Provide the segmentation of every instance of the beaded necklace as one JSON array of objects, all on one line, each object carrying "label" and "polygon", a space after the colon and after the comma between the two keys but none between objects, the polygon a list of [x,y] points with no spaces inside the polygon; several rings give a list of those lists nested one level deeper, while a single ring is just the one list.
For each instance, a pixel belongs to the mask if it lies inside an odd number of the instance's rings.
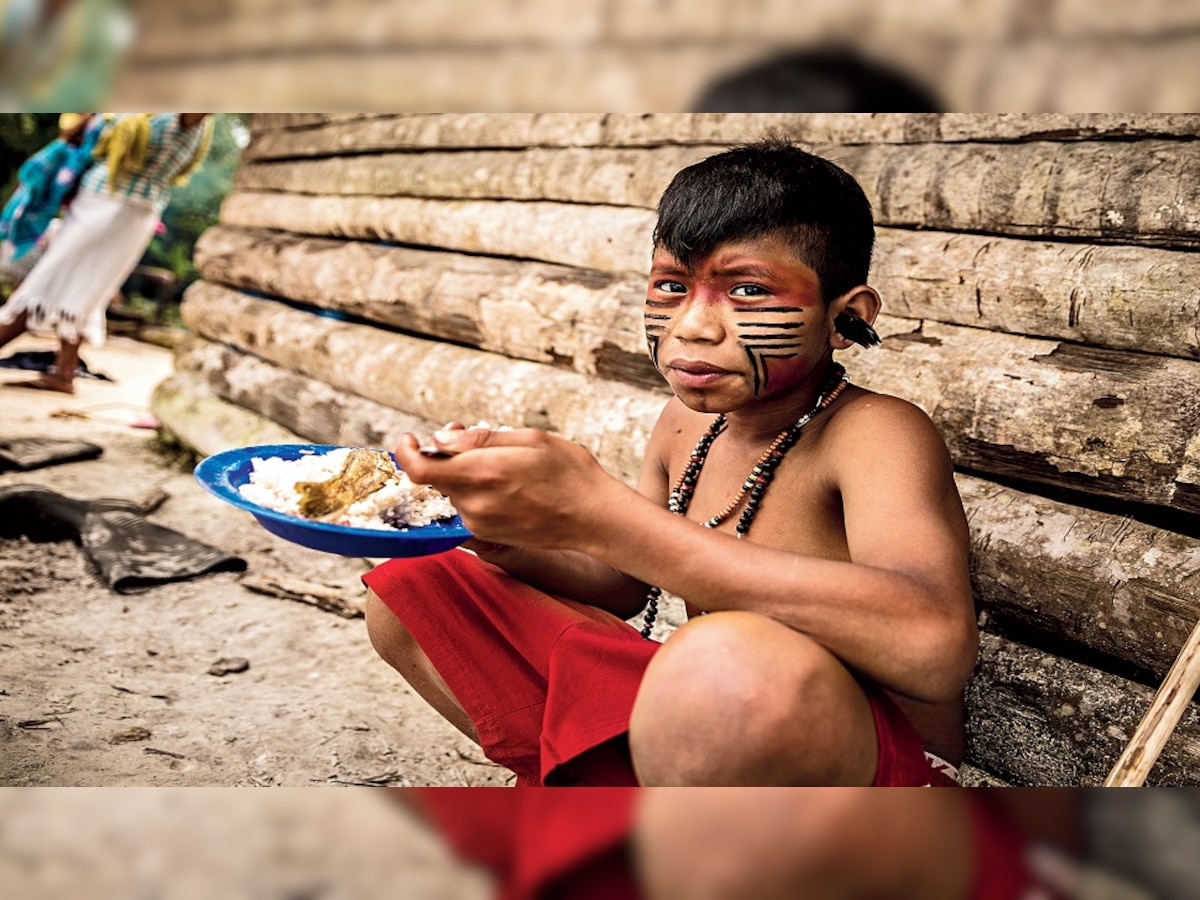
[{"label": "beaded necklace", "polygon": [[[834,362],[814,406],[794,423],[780,433],[751,470],[738,493],[721,511],[703,523],[704,527],[715,528],[745,502],[745,506],[735,527],[737,539],[742,539],[748,532],[763,497],[782,459],[800,437],[803,429],[814,416],[834,402],[849,382],[844,367]],[[713,441],[726,428],[726,417],[722,412],[697,442],[686,466],[670,492],[668,506],[669,512],[682,516],[686,514],[700,474]],[[649,640],[657,614],[661,588],[653,586],[649,588],[641,636]]]}]

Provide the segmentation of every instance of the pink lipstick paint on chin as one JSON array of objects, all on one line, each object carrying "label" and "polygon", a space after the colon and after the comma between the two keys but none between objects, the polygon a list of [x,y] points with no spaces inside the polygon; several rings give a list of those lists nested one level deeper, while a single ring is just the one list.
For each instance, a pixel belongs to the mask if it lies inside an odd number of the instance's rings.
[{"label": "pink lipstick paint on chin", "polygon": [[729,371],[704,363],[684,360],[671,363],[668,368],[673,372],[681,386],[689,388],[701,388],[708,387],[720,380],[731,375]]}]

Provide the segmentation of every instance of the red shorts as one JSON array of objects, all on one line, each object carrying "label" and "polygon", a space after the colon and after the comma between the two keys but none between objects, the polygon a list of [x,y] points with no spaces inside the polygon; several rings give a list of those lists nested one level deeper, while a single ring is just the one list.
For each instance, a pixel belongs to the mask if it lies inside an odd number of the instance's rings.
[{"label": "red shorts", "polygon": [[[579,791],[505,790],[482,788],[409,789],[435,828],[462,860],[487,867],[496,875],[499,900],[637,900],[641,895],[634,879],[628,842],[640,789],[614,788]],[[1048,898],[1058,895],[1045,889],[1031,894],[1036,882],[1026,862],[1027,839],[1006,816],[989,803],[984,789],[970,791],[974,855],[970,900],[1019,900],[1032,896]]]},{"label": "red shorts", "polygon": [[[647,664],[661,644],[643,639],[637,629],[603,610],[540,592],[465,551],[452,551],[434,556],[392,560],[369,572],[363,579],[411,633],[475,725],[485,756],[516,773],[518,785],[636,786],[625,737],[638,687]],[[875,786],[953,785],[955,781],[927,759],[919,735],[884,690],[868,682],[861,683],[873,712],[878,744]]]}]

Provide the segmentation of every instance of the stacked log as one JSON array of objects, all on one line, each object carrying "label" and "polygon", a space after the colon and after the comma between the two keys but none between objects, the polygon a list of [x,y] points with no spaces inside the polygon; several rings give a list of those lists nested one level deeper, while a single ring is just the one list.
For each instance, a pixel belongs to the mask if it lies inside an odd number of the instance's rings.
[{"label": "stacked log", "polygon": [[874,0],[849,0],[798,7],[778,0],[691,0],[685,3],[666,0],[524,0],[391,4],[370,0],[315,3],[311,0],[155,2],[135,0],[139,31],[115,91],[118,107],[158,108],[163,105],[209,108],[253,91],[251,107],[276,109],[457,110],[690,109],[714,79],[798,48],[853,46],[865,57],[935,89],[947,109],[1192,109],[1197,107],[1197,11],[1186,3],[1119,4],[1048,0],[1033,6],[1020,0],[945,0],[932,4],[880,4]]},{"label": "stacked log", "polygon": [[[864,182],[878,216],[879,238],[872,279],[885,299],[881,349],[847,351],[843,360],[858,384],[908,398],[928,412],[950,446],[971,525],[974,585],[985,636],[969,699],[970,760],[984,778],[1017,784],[1100,784],[1200,614],[1200,256],[1200,184],[1194,116],[771,116],[473,115],[327,116],[260,116],[219,225],[202,236],[195,260],[205,280],[189,289],[183,312],[196,337],[179,352],[174,392],[202,394],[313,440],[387,446],[401,430],[428,430],[451,418],[538,426],[584,444],[619,478],[634,480],[648,432],[668,395],[645,355],[640,311],[656,197],[677,168],[772,125],[838,160]],[[1200,784],[1200,717],[1192,706],[1150,777],[1151,784]]]}]

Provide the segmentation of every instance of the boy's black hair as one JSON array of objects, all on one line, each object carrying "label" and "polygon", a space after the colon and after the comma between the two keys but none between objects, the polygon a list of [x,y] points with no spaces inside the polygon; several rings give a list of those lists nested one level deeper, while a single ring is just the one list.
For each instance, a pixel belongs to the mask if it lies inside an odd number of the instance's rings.
[{"label": "boy's black hair", "polygon": [[780,233],[802,261],[818,274],[823,301],[828,302],[867,280],[874,240],[874,226],[869,202],[859,183],[836,164],[803,150],[787,139],[773,137],[719,153],[678,172],[658,203],[658,221],[654,233],[654,249],[665,249],[688,269],[723,243]]}]

